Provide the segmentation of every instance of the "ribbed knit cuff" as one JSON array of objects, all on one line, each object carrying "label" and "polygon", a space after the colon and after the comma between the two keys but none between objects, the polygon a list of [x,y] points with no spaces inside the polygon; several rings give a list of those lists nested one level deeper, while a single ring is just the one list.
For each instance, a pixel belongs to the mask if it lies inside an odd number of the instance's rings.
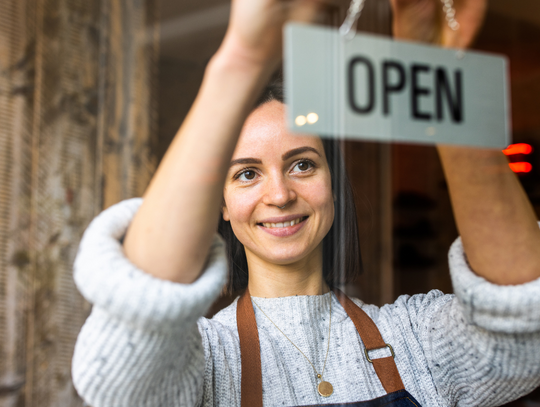
[{"label": "ribbed knit cuff", "polygon": [[181,284],[155,278],[134,266],[125,256],[120,241],[125,234],[130,223],[142,202],[142,198],[135,198],[117,204],[107,209],[94,219],[83,236],[74,267],[74,276],[76,284],[83,296],[95,306],[102,308],[112,316],[130,324],[147,329],[166,330],[180,328],[178,322],[193,323],[208,310],[213,301],[219,294],[226,280],[227,269],[223,240],[217,234],[210,250],[206,268],[199,278],[192,284]]},{"label": "ribbed knit cuff", "polygon": [[540,278],[526,284],[503,286],[494,284],[479,276],[472,271],[466,259],[461,238],[459,238],[452,244],[449,254],[450,270],[455,294],[463,306],[465,315],[470,323],[494,332],[515,333],[540,332]]}]

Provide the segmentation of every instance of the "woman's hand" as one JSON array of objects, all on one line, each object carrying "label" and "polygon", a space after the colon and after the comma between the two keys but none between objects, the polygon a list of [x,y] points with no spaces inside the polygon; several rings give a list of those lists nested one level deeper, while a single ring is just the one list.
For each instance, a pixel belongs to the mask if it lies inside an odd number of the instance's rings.
[{"label": "woman's hand", "polygon": [[443,10],[443,3],[439,0],[390,0],[392,6],[394,18],[393,23],[393,32],[395,38],[405,39],[438,44],[448,47],[466,48],[470,46],[477,34],[482,24],[487,6],[487,0],[454,0],[455,18],[460,25],[459,29],[455,31],[450,28],[446,20],[446,16]]},{"label": "woman's hand", "polygon": [[[438,150],[448,184],[456,223],[461,236],[468,262],[477,274],[496,284],[505,285],[521,284],[540,278],[540,233],[533,208],[519,182],[508,166],[508,161],[501,151],[457,146],[439,146]],[[393,31],[396,38],[434,43],[449,47],[468,48],[481,27],[487,5],[487,0],[454,0],[455,18],[461,26],[455,32],[448,26],[440,0],[390,0],[394,11]]]},{"label": "woman's hand", "polygon": [[321,4],[325,2],[324,0],[233,0],[230,20],[228,30],[221,51],[231,52],[234,58],[239,58],[259,64],[267,64],[273,66],[279,62],[281,58],[283,25],[288,21],[310,22],[314,19]]}]

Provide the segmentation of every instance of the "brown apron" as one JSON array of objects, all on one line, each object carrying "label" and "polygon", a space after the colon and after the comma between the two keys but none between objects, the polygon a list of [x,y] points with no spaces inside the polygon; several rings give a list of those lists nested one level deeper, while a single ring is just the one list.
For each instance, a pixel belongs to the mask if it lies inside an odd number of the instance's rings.
[{"label": "brown apron", "polygon": [[[347,403],[338,405],[359,406],[413,406],[420,407],[420,405],[405,389],[394,360],[392,347],[385,343],[377,327],[370,317],[341,291],[336,289],[334,291],[342,306],[353,322],[364,345],[366,358],[372,364],[383,387],[388,394],[380,398],[365,402]],[[255,315],[248,288],[237,302],[237,326],[240,340],[241,360],[241,407],[262,407],[263,403],[262,388],[262,380],[259,335]],[[392,356],[370,360],[368,351],[388,347],[392,352]],[[326,406],[337,406],[335,403]]]}]

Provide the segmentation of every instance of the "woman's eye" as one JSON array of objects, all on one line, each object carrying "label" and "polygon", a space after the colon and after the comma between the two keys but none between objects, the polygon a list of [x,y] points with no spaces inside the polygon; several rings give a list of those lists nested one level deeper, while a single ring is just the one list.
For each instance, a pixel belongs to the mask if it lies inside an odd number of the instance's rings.
[{"label": "woman's eye", "polygon": [[293,169],[293,171],[298,172],[304,172],[312,168],[313,166],[310,162],[306,161],[302,161],[298,163],[297,163]]},{"label": "woman's eye", "polygon": [[244,170],[238,177],[238,179],[242,181],[250,181],[256,178],[256,172],[252,170]]}]

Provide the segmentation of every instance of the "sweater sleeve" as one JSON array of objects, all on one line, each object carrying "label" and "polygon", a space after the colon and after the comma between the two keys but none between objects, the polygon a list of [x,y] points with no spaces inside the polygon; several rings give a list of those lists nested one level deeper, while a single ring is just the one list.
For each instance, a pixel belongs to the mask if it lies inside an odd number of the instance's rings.
[{"label": "sweater sleeve", "polygon": [[121,240],[141,203],[142,199],[130,199],[107,209],[92,222],[84,234],[74,266],[75,283],[83,295],[93,306],[91,314],[85,323],[78,337],[72,364],[73,381],[76,388],[85,401],[94,407],[181,406],[194,405],[201,401],[203,391],[204,351],[196,321],[205,313],[224,285],[227,270],[222,241],[217,235],[211,248],[205,271],[193,284],[185,285],[158,279],[136,268],[124,255]]},{"label": "sweater sleeve", "polygon": [[439,394],[452,406],[498,406],[523,396],[540,385],[540,279],[525,284],[512,286],[500,286],[489,282],[472,271],[467,262],[461,240],[459,239],[452,245],[449,255],[450,269],[455,295],[451,301],[439,301],[437,307],[432,307],[422,319],[426,323],[420,330],[425,354]]}]

